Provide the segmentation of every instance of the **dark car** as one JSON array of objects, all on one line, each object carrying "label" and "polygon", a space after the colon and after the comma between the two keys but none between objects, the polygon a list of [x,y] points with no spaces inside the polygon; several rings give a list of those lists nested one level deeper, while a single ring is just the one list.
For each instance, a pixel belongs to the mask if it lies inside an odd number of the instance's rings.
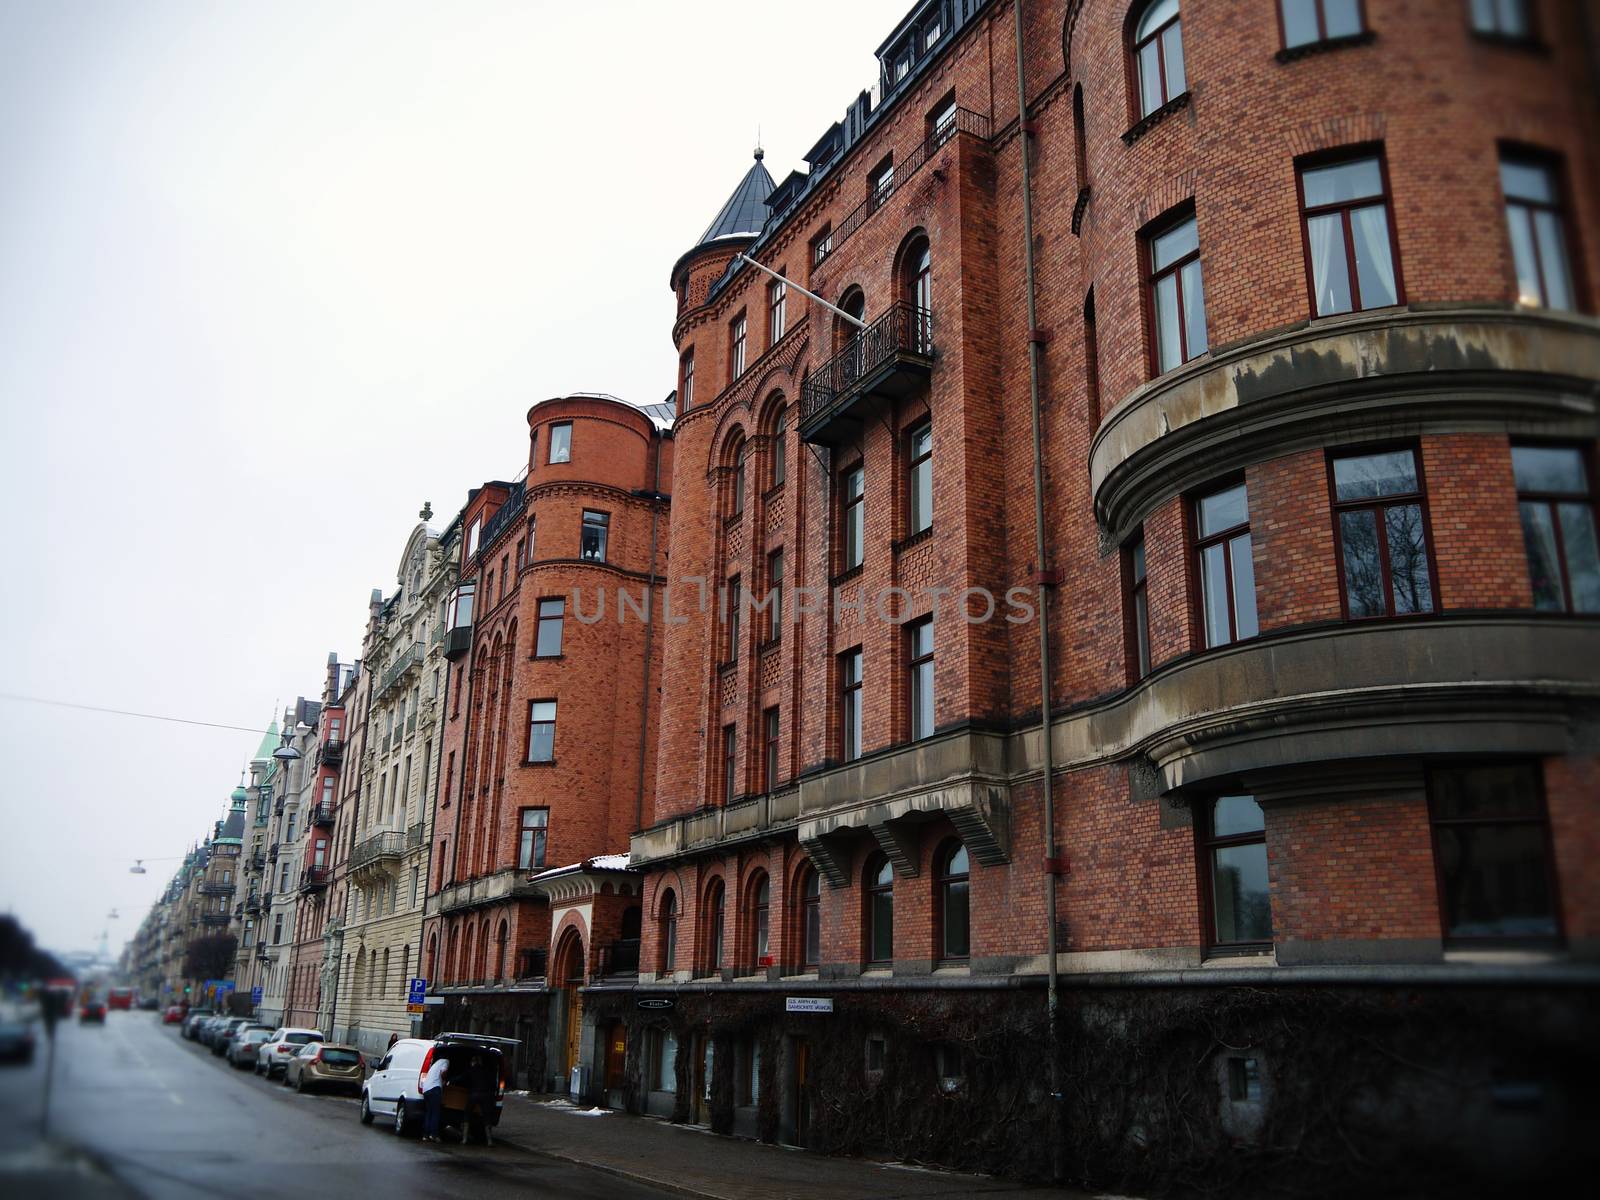
[{"label": "dark car", "polygon": [[254,1023],[247,1017],[231,1018],[220,1025],[213,1035],[210,1045],[212,1054],[219,1057],[225,1056],[230,1048],[233,1038],[243,1029]]},{"label": "dark car", "polygon": [[32,1020],[24,1016],[22,1012],[9,1007],[0,1008],[0,1061],[28,1064],[33,1060],[36,1043],[36,1038]]},{"label": "dark car", "polygon": [[420,1081],[438,1057],[449,1061],[441,1119],[442,1130],[458,1131],[462,1143],[475,1139],[492,1145],[492,1130],[499,1125],[509,1075],[511,1055],[519,1041],[476,1034],[446,1033],[437,1038],[426,1052],[418,1071],[418,1084],[398,1101],[395,1130],[402,1135],[413,1122],[420,1128],[423,1111]]},{"label": "dark car", "polygon": [[181,1026],[181,1035],[188,1040],[197,1040],[201,1023],[213,1016],[215,1012],[209,1008],[199,1007],[189,1009]]},{"label": "dark car", "polygon": [[94,997],[83,1000],[79,1009],[79,1024],[99,1023],[104,1025],[107,1015],[107,1005],[104,999]]}]

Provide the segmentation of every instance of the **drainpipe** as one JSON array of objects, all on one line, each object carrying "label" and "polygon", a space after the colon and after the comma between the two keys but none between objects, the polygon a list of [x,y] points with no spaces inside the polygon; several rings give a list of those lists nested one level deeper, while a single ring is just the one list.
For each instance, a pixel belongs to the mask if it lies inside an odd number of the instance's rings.
[{"label": "drainpipe", "polygon": [[658,529],[660,510],[661,457],[664,434],[656,430],[652,491],[651,495],[652,509],[647,606],[648,618],[646,624],[644,647],[644,675],[642,689],[642,708],[639,741],[634,826],[635,832],[642,827],[642,802],[645,783],[645,763],[648,734],[648,720],[651,709],[649,695],[653,633],[656,617],[653,601],[658,547]]},{"label": "drainpipe", "polygon": [[1031,198],[1030,126],[1025,86],[1022,0],[1014,0],[1014,32],[1027,309],[1030,401],[1032,430],[1034,516],[1038,601],[1038,628],[1042,774],[1043,844],[1045,848],[1047,963],[1047,1045],[1049,1088],[1049,1137],[1052,1180],[1062,1181],[1062,1087],[1060,1075],[1058,1019],[1057,914],[1056,879],[1060,868],[1055,835],[1051,725],[1050,655],[1048,605],[1051,575],[1047,568],[1041,402],[1039,385],[1041,336],[1037,322],[1035,258]]}]

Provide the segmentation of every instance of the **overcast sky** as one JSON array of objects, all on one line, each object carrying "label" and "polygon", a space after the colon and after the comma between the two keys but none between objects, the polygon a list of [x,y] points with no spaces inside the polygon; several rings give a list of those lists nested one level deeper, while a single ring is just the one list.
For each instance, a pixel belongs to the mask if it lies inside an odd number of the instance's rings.
[{"label": "overcast sky", "polygon": [[[528,405],[571,390],[607,391],[637,404],[659,400],[675,385],[668,273],[747,170],[759,127],[773,177],[781,179],[875,73],[872,51],[909,7],[909,0],[811,0],[805,11],[724,0],[685,3],[343,3],[0,0],[0,494],[10,529],[0,604],[0,691],[259,728],[296,695],[318,696],[327,653],[356,657],[370,589],[394,590],[396,562],[424,499],[447,521],[475,481],[513,475],[524,464]],[[113,953],[129,937],[175,865],[151,860],[148,876],[130,875],[131,860],[179,855],[219,817],[259,736],[0,701],[0,901],[54,950],[92,949],[106,930]]]}]

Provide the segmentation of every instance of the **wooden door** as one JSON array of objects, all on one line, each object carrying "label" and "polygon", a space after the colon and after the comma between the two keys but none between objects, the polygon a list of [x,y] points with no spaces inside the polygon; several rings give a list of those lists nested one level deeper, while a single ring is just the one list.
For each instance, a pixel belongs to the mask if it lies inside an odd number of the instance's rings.
[{"label": "wooden door", "polygon": [[[625,1026],[620,1022],[614,1022],[609,1026],[606,1044],[605,1088],[608,1095],[608,1102],[620,1103],[625,1083],[626,1043],[626,1035]],[[613,1093],[616,1097],[615,1101],[610,1100]]]}]

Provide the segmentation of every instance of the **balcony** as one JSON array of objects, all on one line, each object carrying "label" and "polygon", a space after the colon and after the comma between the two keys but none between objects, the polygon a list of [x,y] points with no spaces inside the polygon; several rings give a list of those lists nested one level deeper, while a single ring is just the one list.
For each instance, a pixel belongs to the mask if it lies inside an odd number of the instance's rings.
[{"label": "balcony", "polygon": [[640,947],[640,939],[620,939],[600,949],[599,973],[606,977],[620,975],[636,975],[639,969]]},{"label": "balcony", "polygon": [[380,682],[372,697],[372,702],[375,703],[392,690],[405,684],[413,672],[419,668],[423,659],[424,647],[420,641],[416,641],[404,650],[389,666],[380,678]]},{"label": "balcony", "polygon": [[935,357],[931,311],[902,302],[895,304],[849,341],[845,348],[814,372],[801,390],[800,434],[804,440],[821,445],[836,445],[855,438],[875,407],[872,401],[901,399],[926,383]]},{"label": "balcony", "polygon": [[333,825],[335,814],[335,806],[330,803],[320,803],[311,807],[308,813],[308,818],[311,824],[318,826],[327,827]]},{"label": "balcony", "polygon": [[244,900],[244,911],[249,914],[259,914],[262,910],[262,897],[257,893],[252,893]]},{"label": "balcony", "polygon": [[231,883],[221,883],[209,882],[200,884],[198,890],[201,895],[210,896],[231,896],[235,890],[235,886]]},{"label": "balcony", "polygon": [[406,832],[406,850],[413,850],[421,847],[424,843],[424,824],[420,821],[411,825]]},{"label": "balcony", "polygon": [[266,859],[268,863],[275,863],[279,855],[280,844],[274,843],[267,852]]},{"label": "balcony", "polygon": [[319,745],[318,756],[319,763],[325,765],[336,765],[341,762],[346,745],[344,740],[336,738],[331,738]]},{"label": "balcony", "polygon": [[370,836],[356,844],[350,856],[350,865],[353,870],[387,860],[398,860],[406,850],[406,835],[399,831],[385,831]]},{"label": "balcony", "polygon": [[300,882],[300,890],[305,893],[321,891],[328,885],[330,873],[326,867],[307,867],[302,872]]},{"label": "balcony", "polygon": [[200,915],[200,922],[202,926],[213,927],[226,927],[231,921],[230,915],[225,912],[207,912]]},{"label": "balcony", "polygon": [[259,873],[264,870],[267,860],[265,855],[260,852],[253,853],[248,861],[248,867],[251,872]]}]

